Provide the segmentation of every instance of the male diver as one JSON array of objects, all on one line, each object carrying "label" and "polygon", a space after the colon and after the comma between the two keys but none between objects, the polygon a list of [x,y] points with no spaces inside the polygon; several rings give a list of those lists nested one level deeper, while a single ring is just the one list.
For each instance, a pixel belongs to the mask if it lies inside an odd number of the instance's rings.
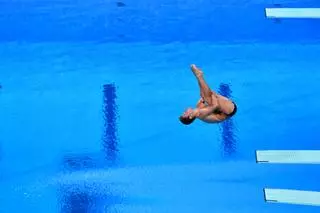
[{"label": "male diver", "polygon": [[193,64],[191,65],[191,69],[197,80],[200,88],[200,95],[201,97],[194,109],[190,108],[186,109],[186,111],[179,118],[182,124],[188,125],[192,123],[197,118],[207,123],[219,123],[235,115],[237,111],[237,107],[235,103],[227,98],[218,94],[210,89],[205,81],[203,76],[203,72]]}]

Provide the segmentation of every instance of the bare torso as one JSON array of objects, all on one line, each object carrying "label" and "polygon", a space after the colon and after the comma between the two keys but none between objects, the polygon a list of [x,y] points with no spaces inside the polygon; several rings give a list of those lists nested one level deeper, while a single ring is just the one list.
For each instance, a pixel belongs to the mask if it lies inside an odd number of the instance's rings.
[{"label": "bare torso", "polygon": [[[218,106],[217,110],[206,116],[201,117],[197,117],[201,120],[208,123],[218,123],[223,121],[227,119],[229,114],[233,112],[235,106],[233,102],[227,98],[223,96],[219,95],[217,95],[215,96],[218,102]],[[202,108],[206,107],[206,104],[204,103],[197,105],[198,108]]]}]

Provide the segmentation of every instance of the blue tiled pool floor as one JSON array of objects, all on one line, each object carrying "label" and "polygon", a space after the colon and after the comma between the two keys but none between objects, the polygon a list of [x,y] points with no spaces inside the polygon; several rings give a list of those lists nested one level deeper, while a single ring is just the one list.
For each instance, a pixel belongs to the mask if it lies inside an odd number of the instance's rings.
[{"label": "blue tiled pool floor", "polygon": [[[268,167],[257,165],[252,162],[238,161],[236,162],[227,162],[204,164],[146,166],[111,169],[104,168],[62,173],[58,172],[54,174],[27,174],[13,181],[3,181],[3,191],[1,198],[3,202],[2,209],[6,211],[19,211],[22,206],[26,210],[55,212],[60,211],[65,206],[84,213],[84,208],[91,212],[170,212],[182,211],[189,212],[206,211],[210,210],[224,212],[253,212],[258,210],[262,212],[281,212],[285,211],[296,212],[309,212],[316,211],[318,207],[286,205],[282,204],[268,204],[264,202],[262,188],[268,186],[291,186],[291,188],[298,188],[300,178],[293,178],[307,170],[301,167],[285,169],[277,167]],[[306,178],[309,183],[304,184],[305,188],[317,183],[318,177]],[[16,201],[20,205],[11,205]]]}]

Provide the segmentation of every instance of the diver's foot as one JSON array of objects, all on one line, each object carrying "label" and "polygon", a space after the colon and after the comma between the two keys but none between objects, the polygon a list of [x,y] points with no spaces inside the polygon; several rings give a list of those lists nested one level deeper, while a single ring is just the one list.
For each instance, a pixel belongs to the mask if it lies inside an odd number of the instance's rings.
[{"label": "diver's foot", "polygon": [[198,78],[203,76],[203,72],[198,68],[197,68],[195,64],[192,64],[191,67],[191,69],[195,76]]}]

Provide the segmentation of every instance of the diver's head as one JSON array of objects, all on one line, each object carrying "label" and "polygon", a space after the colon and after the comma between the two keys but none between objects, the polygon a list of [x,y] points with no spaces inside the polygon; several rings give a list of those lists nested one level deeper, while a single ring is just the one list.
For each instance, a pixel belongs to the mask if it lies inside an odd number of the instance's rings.
[{"label": "diver's head", "polygon": [[186,125],[190,125],[196,118],[193,114],[193,110],[190,108],[188,108],[179,118],[180,122]]}]

